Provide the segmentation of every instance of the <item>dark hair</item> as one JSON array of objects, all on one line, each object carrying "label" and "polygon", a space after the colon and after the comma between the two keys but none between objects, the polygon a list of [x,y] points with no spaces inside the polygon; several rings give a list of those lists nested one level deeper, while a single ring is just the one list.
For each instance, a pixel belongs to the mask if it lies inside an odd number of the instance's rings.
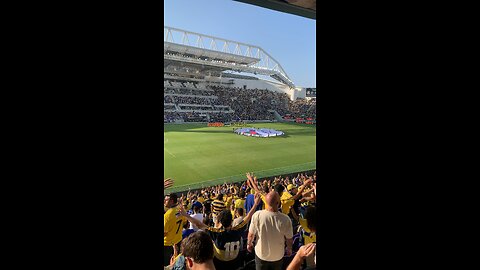
[{"label": "dark hair", "polygon": [[197,205],[194,205],[193,210],[195,213],[200,212],[201,208]]},{"label": "dark hair", "polygon": [[244,211],[243,208],[236,208],[236,213],[237,211],[239,215],[242,216],[243,216]]},{"label": "dark hair", "polygon": [[176,193],[173,193],[168,195],[169,196],[169,200],[173,200],[173,202],[175,205],[178,201],[178,197]]},{"label": "dark hair", "polygon": [[186,257],[192,258],[195,263],[199,264],[204,263],[210,260],[213,260],[214,254],[214,249],[212,240],[210,236],[205,232],[201,231],[198,231],[191,234],[186,238],[182,242],[181,248],[182,254]]},{"label": "dark hair", "polygon": [[203,218],[203,222],[202,220],[203,224],[204,224],[208,226],[210,226],[210,220],[208,216],[206,216]]},{"label": "dark hair", "polygon": [[223,194],[219,194],[217,197],[217,200],[223,200]]},{"label": "dark hair", "polygon": [[284,192],[284,189],[283,185],[279,184],[277,184],[276,186],[275,184],[274,190],[278,193],[280,194]]},{"label": "dark hair", "polygon": [[204,204],[205,212],[204,214],[209,214],[211,211],[211,203],[207,201],[206,200]]},{"label": "dark hair", "polygon": [[241,199],[245,198],[245,191],[241,190],[239,193],[239,198],[243,198]]},{"label": "dark hair", "polygon": [[308,206],[305,212],[305,218],[307,222],[307,228],[313,231],[316,231],[316,208],[313,206]]},{"label": "dark hair", "polygon": [[227,210],[224,210],[219,213],[217,218],[220,222],[224,228],[231,226],[232,222],[232,216],[231,211]]}]

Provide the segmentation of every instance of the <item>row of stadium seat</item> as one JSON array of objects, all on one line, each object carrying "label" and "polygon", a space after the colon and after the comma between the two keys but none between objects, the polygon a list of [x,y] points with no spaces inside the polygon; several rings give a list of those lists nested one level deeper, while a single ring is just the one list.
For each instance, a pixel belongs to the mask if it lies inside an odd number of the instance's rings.
[{"label": "row of stadium seat", "polygon": [[247,89],[213,85],[209,85],[199,88],[197,83],[184,83],[165,81],[164,96],[165,113],[164,122],[171,122],[180,119],[186,122],[193,122],[224,121],[226,122],[244,120],[275,120],[274,116],[272,112],[276,111],[280,116],[288,116],[293,118],[302,117],[316,119],[316,100],[301,100],[291,101],[287,94],[275,92],[264,89]]}]

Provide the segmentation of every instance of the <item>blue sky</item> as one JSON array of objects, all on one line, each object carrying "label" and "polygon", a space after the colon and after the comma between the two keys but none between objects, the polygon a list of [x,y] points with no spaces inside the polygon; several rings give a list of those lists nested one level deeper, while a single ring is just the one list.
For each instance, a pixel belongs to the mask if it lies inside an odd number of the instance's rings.
[{"label": "blue sky", "polygon": [[230,0],[164,0],[164,25],[241,42],[256,45],[261,47],[279,61],[289,76],[297,86],[310,87],[316,87],[316,21],[298,16],[279,12]]}]

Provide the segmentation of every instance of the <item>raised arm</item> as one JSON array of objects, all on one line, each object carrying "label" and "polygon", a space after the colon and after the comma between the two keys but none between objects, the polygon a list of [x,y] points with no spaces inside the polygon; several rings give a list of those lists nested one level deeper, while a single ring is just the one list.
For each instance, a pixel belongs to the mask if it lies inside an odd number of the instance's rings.
[{"label": "raised arm", "polygon": [[300,270],[303,262],[303,259],[309,256],[314,252],[315,248],[316,245],[314,243],[310,243],[301,247],[294,258],[288,266],[286,270]]},{"label": "raised arm", "polygon": [[264,192],[259,189],[257,185],[255,179],[256,181],[256,176],[254,181],[253,177],[253,173],[247,173],[246,175],[248,180],[249,180],[251,185],[255,191],[257,193],[264,194],[265,196]]},{"label": "raised arm", "polygon": [[306,180],[302,186],[300,186],[298,191],[297,194],[296,194],[291,198],[294,200],[296,200],[302,196],[302,193],[306,187],[309,183],[313,182],[313,180],[309,180],[311,179],[307,180]]},{"label": "raised arm", "polygon": [[174,182],[172,179],[168,178],[166,179],[164,179],[164,189],[165,189],[169,188],[173,186]]},{"label": "raised arm", "polygon": [[208,228],[208,226],[202,222],[189,216],[185,211],[186,210],[182,207],[184,206],[179,205],[177,208],[180,215],[185,217],[187,220],[193,224],[194,224],[200,229],[204,229]]},{"label": "raised arm", "polygon": [[253,206],[248,213],[246,217],[245,217],[243,222],[248,222],[251,218],[252,217],[261,201],[261,195],[257,193],[254,198],[254,204]]}]

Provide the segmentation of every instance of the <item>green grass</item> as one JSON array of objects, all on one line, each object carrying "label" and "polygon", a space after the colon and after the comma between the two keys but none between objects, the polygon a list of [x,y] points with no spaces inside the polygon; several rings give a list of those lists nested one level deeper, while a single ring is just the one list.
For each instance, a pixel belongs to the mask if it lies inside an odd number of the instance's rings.
[{"label": "green grass", "polygon": [[181,125],[169,124],[164,124],[164,178],[173,178],[176,186],[170,191],[183,191],[189,187],[194,188],[226,182],[239,181],[245,179],[245,172],[255,172],[257,176],[264,177],[315,169],[316,155],[316,126],[288,123],[256,123],[249,126],[260,128],[272,128],[286,132],[284,137],[264,138],[248,137],[234,134],[231,127],[208,127],[204,124],[185,124]]}]

